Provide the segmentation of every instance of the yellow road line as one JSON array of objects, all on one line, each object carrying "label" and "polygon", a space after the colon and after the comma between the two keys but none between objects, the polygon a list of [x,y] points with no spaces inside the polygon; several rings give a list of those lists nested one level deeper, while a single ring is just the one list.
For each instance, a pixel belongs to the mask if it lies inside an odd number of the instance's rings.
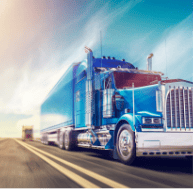
[{"label": "yellow road line", "polygon": [[128,188],[130,187],[121,184],[117,182],[107,178],[98,174],[88,170],[79,166],[62,159],[55,156],[51,154],[34,147],[28,144],[25,145],[27,145],[31,148],[32,148],[52,158],[56,160],[73,168],[88,175],[88,176],[92,177],[97,180],[113,188]]},{"label": "yellow road line", "polygon": [[[31,150],[31,146],[32,145],[27,145],[26,143],[19,141],[16,139],[15,139],[17,142],[35,154],[41,158],[49,164],[68,177],[72,180],[74,181],[84,188],[100,188],[100,187],[92,183],[78,175],[67,169],[58,164],[41,154],[37,152],[32,149]],[[29,146],[30,146],[29,148],[28,146]]]}]

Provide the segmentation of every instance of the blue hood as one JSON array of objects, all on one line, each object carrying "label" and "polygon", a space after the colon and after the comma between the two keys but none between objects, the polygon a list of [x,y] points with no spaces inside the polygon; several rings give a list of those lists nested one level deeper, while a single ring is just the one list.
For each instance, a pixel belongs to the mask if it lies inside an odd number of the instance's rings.
[{"label": "blue hood", "polygon": [[[134,88],[135,113],[136,115],[151,116],[161,116],[162,114],[161,112],[157,112],[156,109],[156,90],[158,90],[158,84],[154,85],[152,85],[144,87]],[[133,94],[133,89],[118,89],[117,91],[120,95],[124,97],[125,101],[125,108],[129,108],[133,113]]]}]

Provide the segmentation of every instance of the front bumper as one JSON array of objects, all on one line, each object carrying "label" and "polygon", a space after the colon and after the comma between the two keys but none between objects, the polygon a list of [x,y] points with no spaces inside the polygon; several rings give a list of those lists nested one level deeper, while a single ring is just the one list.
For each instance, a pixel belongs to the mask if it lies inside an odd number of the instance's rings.
[{"label": "front bumper", "polygon": [[168,133],[162,132],[140,132],[136,133],[136,155],[139,156],[193,156],[193,133],[191,132],[185,133],[178,133],[166,132]]}]

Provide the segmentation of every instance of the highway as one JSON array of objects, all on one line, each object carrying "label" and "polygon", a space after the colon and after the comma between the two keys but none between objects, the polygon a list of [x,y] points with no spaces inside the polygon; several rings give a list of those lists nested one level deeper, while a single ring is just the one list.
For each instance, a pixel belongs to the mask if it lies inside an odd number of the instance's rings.
[{"label": "highway", "polygon": [[155,157],[151,158],[145,157],[137,159],[132,166],[125,165],[116,160],[108,157],[108,152],[79,148],[75,151],[68,151],[62,150],[55,145],[45,145],[38,141],[26,141],[24,142],[20,139],[15,139],[7,138],[5,139],[0,139],[0,187],[3,188],[66,188],[141,188],[168,188],[172,187],[189,188],[193,188],[193,166],[192,162],[183,157]]}]

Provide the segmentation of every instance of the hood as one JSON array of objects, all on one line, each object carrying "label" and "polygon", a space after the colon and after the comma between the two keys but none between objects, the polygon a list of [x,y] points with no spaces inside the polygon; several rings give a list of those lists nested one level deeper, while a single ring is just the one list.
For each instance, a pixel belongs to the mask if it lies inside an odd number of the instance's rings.
[{"label": "hood", "polygon": [[[135,114],[138,115],[144,114],[148,116],[161,116],[162,114],[161,112],[157,112],[156,109],[156,90],[158,90],[158,84],[154,85],[144,87],[134,88],[134,92],[135,110]],[[125,108],[129,108],[133,113],[133,89],[118,89],[117,91],[120,95],[124,97],[125,101]]]}]

